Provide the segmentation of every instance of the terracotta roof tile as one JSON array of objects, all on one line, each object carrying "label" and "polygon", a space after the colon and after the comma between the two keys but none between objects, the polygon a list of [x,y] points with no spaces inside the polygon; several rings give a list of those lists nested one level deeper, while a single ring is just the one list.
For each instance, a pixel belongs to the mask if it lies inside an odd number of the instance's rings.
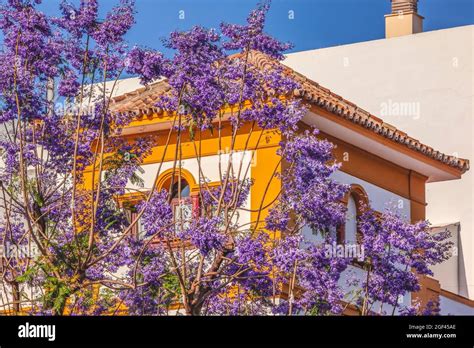
[{"label": "terracotta roof tile", "polygon": [[[294,95],[322,108],[342,118],[372,131],[389,140],[402,144],[411,149],[461,171],[462,174],[469,169],[469,160],[441,153],[413,138],[394,126],[385,122],[381,119],[360,108],[356,105],[297,72],[285,66],[281,65],[287,73],[293,76],[300,85],[300,89],[294,91]],[[164,79],[147,86],[114,98],[111,107],[112,111],[120,113],[131,113],[135,116],[162,112],[154,105],[159,96],[169,93],[170,87]],[[281,64],[260,53],[252,52],[249,57],[251,63],[258,68],[263,69],[276,64]]]}]

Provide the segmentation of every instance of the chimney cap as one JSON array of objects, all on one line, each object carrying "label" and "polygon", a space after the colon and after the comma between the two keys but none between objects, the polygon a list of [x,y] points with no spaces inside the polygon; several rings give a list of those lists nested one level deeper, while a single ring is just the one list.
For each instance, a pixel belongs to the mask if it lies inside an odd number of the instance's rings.
[{"label": "chimney cap", "polygon": [[397,14],[401,13],[412,12],[417,13],[418,7],[418,0],[391,0],[391,4],[392,14]]}]

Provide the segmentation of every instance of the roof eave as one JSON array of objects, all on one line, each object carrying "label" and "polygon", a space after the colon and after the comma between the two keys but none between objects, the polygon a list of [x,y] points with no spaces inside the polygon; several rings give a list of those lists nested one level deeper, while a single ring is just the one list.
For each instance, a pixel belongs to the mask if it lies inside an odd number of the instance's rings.
[{"label": "roof eave", "polygon": [[427,182],[436,182],[460,179],[462,175],[467,169],[463,170],[438,161],[404,145],[392,141],[362,126],[353,123],[339,117],[323,109],[314,106],[303,119],[304,123],[310,126],[314,126],[323,132],[329,135],[342,140],[374,155],[387,160],[403,168],[414,171],[427,177]]}]

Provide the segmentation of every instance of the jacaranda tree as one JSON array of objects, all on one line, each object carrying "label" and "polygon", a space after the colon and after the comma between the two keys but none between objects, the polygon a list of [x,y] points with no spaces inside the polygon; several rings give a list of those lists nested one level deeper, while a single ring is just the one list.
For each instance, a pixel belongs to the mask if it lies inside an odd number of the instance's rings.
[{"label": "jacaranda tree", "polygon": [[[326,255],[325,244],[333,242],[333,231],[345,220],[345,207],[340,202],[349,188],[331,179],[339,167],[333,157],[333,144],[318,138],[317,131],[301,131],[299,124],[306,110],[302,101],[292,96],[299,87],[277,63],[261,70],[250,64],[250,54],[264,54],[278,62],[290,45],[280,42],[263,32],[268,3],[261,4],[248,16],[246,25],[222,24],[218,31],[197,26],[188,31],[173,32],[163,44],[175,53],[170,57],[149,48],[128,46],[123,37],[134,24],[134,1],[123,0],[103,18],[98,18],[99,0],[81,0],[77,6],[63,1],[59,18],[38,11],[39,0],[9,0],[0,4],[0,28],[4,34],[0,57],[0,147],[3,164],[0,170],[1,242],[5,250],[16,250],[2,256],[1,276],[3,313],[60,314],[119,314],[162,315],[179,305],[187,315],[340,314],[348,304],[354,304],[363,315],[378,313],[421,313],[415,308],[397,308],[399,296],[419,289],[418,275],[430,274],[429,265],[442,261],[450,250],[444,236],[431,237],[426,221],[411,226],[402,216],[388,212],[379,218],[368,208],[360,222],[365,259],[360,266],[364,271],[356,296],[348,297],[341,278],[353,261]],[[230,153],[234,150],[238,133],[245,124],[251,130],[273,130],[283,136],[278,153],[287,170],[269,180],[281,180],[281,192],[271,206],[261,205],[258,212],[270,212],[248,225],[238,219],[254,182],[248,179],[249,163],[229,161],[220,169],[220,186],[207,186],[202,166],[199,180],[201,205],[199,217],[174,216],[169,190],[148,190],[130,218],[116,199],[128,192],[128,182],[140,183],[140,165],[150,153],[157,139],[150,137],[134,138],[132,142],[120,136],[121,130],[133,120],[133,115],[111,112],[111,99],[116,81],[125,73],[139,75],[144,85],[164,77],[171,89],[156,101],[156,107],[171,115],[173,124],[164,143],[167,150],[173,138],[176,146],[173,168],[179,177],[183,134],[196,146],[205,130],[220,133],[227,126],[231,133]],[[322,242],[306,245],[301,230],[307,226],[322,236]],[[131,233],[140,221],[144,233],[138,238]],[[91,184],[87,186],[84,171],[93,170]],[[224,109],[231,107],[232,113],[224,120]],[[155,185],[162,169],[160,164],[156,172]]]}]

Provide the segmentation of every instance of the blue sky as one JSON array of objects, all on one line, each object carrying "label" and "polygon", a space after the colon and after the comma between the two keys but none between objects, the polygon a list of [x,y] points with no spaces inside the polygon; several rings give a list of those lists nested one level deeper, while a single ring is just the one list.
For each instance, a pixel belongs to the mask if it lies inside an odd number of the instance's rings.
[{"label": "blue sky", "polygon": [[[384,14],[390,13],[390,0],[274,0],[268,18],[267,32],[284,41],[291,41],[294,45],[293,51],[298,51],[384,38]],[[258,0],[136,0],[137,5],[136,26],[126,35],[130,43],[162,49],[161,39],[167,36],[169,32],[178,29],[186,29],[198,24],[208,27],[217,27],[221,21],[243,23],[249,11],[254,7]],[[419,0],[419,13],[425,17],[425,31],[440,29],[470,24],[474,24],[474,0]],[[58,14],[58,6],[61,0],[44,0],[40,8],[45,12],[53,15]],[[119,0],[100,0],[102,13],[111,8]],[[289,19],[289,11],[293,11],[294,19]],[[180,11],[184,11],[184,19],[180,19]]]},{"label": "blue sky", "polygon": [[[294,45],[292,52],[384,38],[384,14],[390,13],[390,0],[273,0],[267,23],[267,32],[284,41],[291,41]],[[137,5],[136,26],[126,35],[130,44],[139,44],[162,50],[161,40],[175,29],[186,29],[198,24],[208,27],[217,27],[221,21],[236,23],[243,23],[248,13],[256,4],[258,0],[136,0]],[[474,24],[474,0],[419,0],[419,13],[425,17],[425,31],[440,29],[470,24]],[[44,0],[41,9],[49,14],[56,14],[60,0]],[[117,0],[100,0],[103,13],[117,3]],[[289,11],[293,11],[294,19],[289,19]],[[184,11],[184,19],[180,19],[180,11]]]}]

